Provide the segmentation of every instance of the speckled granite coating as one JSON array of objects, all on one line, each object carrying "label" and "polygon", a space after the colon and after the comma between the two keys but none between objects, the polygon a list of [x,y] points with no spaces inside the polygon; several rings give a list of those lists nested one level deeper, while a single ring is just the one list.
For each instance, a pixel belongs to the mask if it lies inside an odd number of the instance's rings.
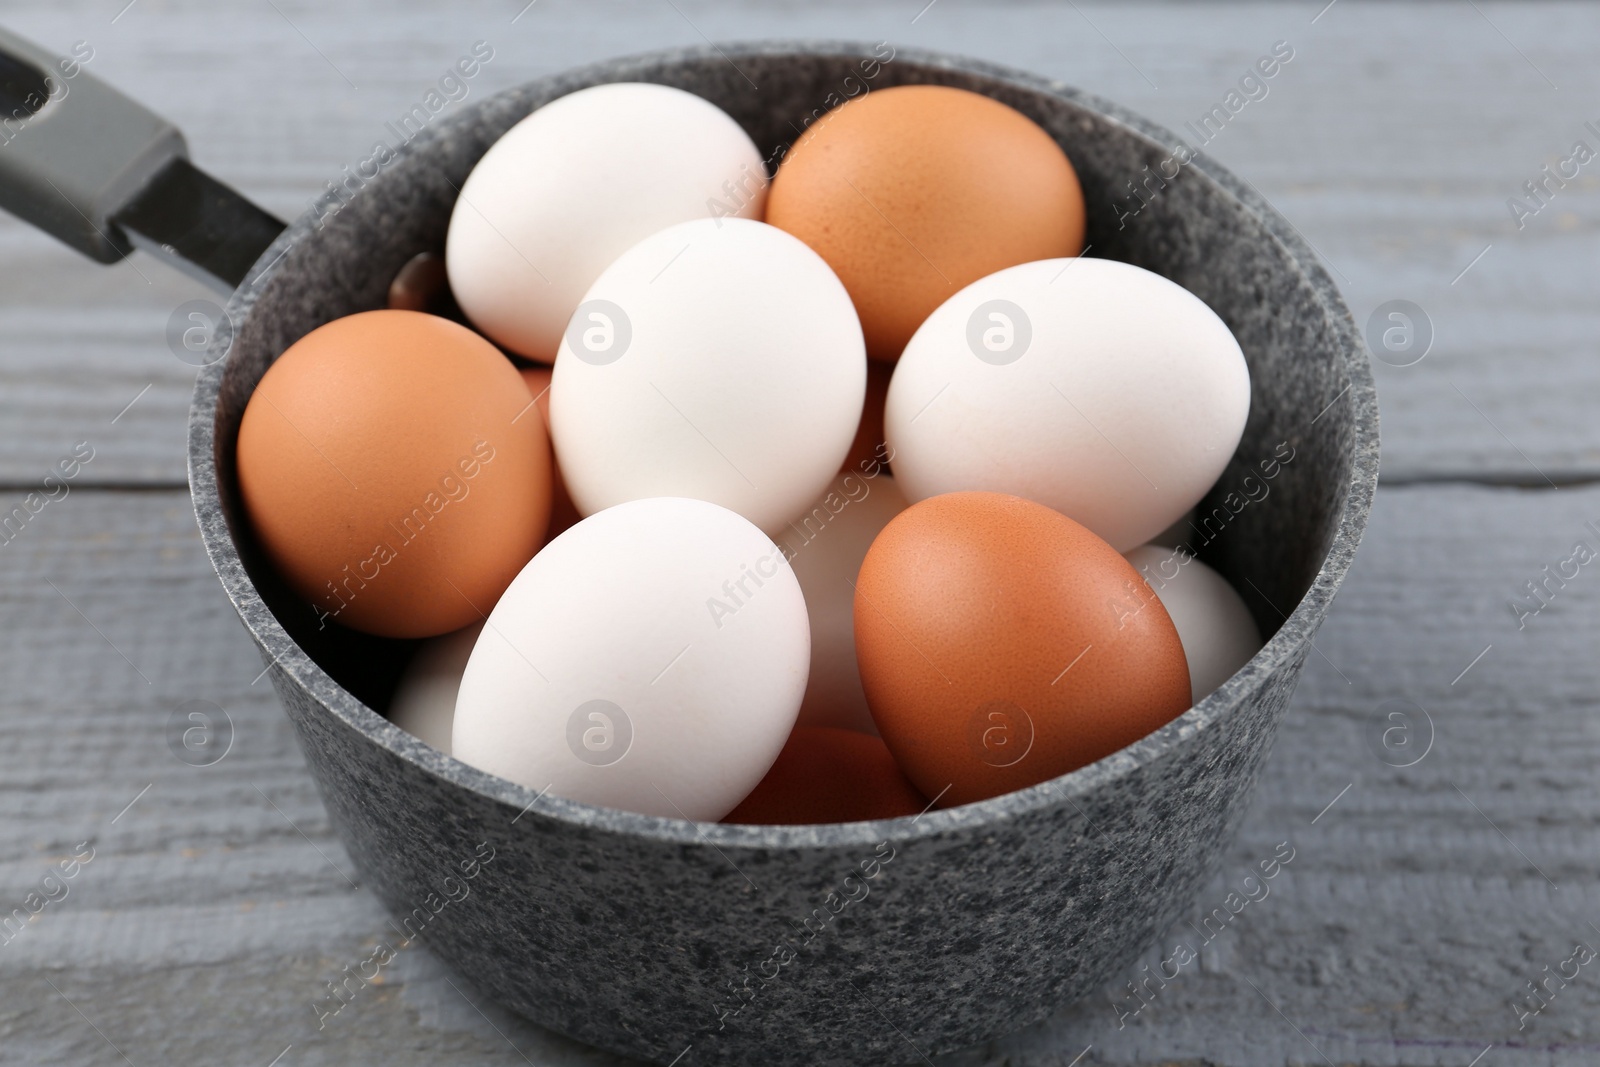
[{"label": "speckled granite coating", "polygon": [[[430,129],[340,211],[302,218],[271,248],[229,306],[239,330],[229,357],[200,374],[190,418],[190,476],[199,524],[216,570],[263,653],[338,830],[367,884],[398,914],[426,919],[421,937],[480,990],[540,1023],[607,1049],[679,1064],[908,1062],[1018,1028],[1100,985],[1180,911],[1208,876],[1238,823],[1313,638],[1360,539],[1377,479],[1377,405],[1365,353],[1346,308],[1303,239],[1246,184],[1198,157],[1132,218],[1126,181],[1169,156],[1178,139],[1117,107],[1052,82],[975,62],[861,45],[778,43],[663,53],[588,67],[485,100]],[[911,820],[800,828],[744,828],[644,817],[536,795],[450,760],[391,726],[380,714],[406,646],[326,630],[272,578],[242,525],[231,471],[238,420],[254,383],[286,345],[329,318],[379,306],[390,277],[411,254],[441,245],[456,189],[489,143],[544,101],[594,83],[635,79],[677,85],[716,101],[769,153],[874,59],[871,87],[929,81],[984,91],[1030,115],[1063,142],[1084,182],[1093,252],[1155,269],[1203,297],[1232,326],[1252,366],[1253,408],[1240,451],[1203,509],[1218,505],[1260,462],[1293,449],[1262,499],[1227,508],[1224,528],[1200,553],[1234,579],[1271,640],[1233,680],[1169,726],[1099,763],[1029,790]]]}]

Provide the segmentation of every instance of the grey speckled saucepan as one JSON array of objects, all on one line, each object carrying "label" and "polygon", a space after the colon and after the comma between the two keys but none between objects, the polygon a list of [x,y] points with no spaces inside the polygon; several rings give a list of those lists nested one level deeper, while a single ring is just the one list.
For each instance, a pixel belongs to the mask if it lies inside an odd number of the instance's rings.
[{"label": "grey speckled saucepan", "polygon": [[[197,382],[190,422],[190,481],[203,540],[225,588],[261,649],[332,817],[367,886],[474,987],[541,1024],[594,1045],[665,1064],[911,1062],[1025,1026],[1107,981],[1189,903],[1229,845],[1318,627],[1350,563],[1368,515],[1378,471],[1378,421],[1370,369],[1347,309],[1306,243],[1247,183],[1184,150],[1172,133],[1060,83],[968,60],[870,45],[776,43],[670,52],[597,64],[510,90],[435,123],[354,194],[311,210],[261,251],[226,309],[235,326]],[[273,577],[241,516],[232,460],[241,412],[261,375],[290,342],[337,316],[381,306],[389,280],[411,255],[441,248],[458,187],[490,144],[532,109],[582,87],[625,79],[674,85],[706,97],[733,115],[766,153],[792,141],[810,118],[859,92],[904,83],[939,83],[983,92],[1024,112],[1056,137],[1076,165],[1087,197],[1092,254],[1138,263],[1187,287],[1214,308],[1236,333],[1251,366],[1253,407],[1239,451],[1201,510],[1193,545],[1244,593],[1269,640],[1243,670],[1189,712],[1129,748],[1064,777],[981,803],[885,822],[773,829],[697,824],[603,809],[531,792],[453,761],[401,732],[381,715],[407,647],[316,625],[315,616]]]}]

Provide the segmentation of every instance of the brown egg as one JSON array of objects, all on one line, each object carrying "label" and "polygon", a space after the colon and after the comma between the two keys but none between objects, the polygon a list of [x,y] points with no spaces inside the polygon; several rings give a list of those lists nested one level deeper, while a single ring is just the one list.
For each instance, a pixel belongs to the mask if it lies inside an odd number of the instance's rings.
[{"label": "brown egg", "polygon": [[[553,487],[551,515],[546,540],[552,539],[582,519],[568,492],[559,468],[559,462],[553,465]],[[519,373],[537,405],[547,433],[549,432],[549,392],[553,368],[542,365],[519,369]]]},{"label": "brown egg", "polygon": [[765,221],[799,237],[822,256],[841,279],[857,308],[871,358],[894,361],[921,322],[952,294],[981,277],[1020,263],[1079,254],[1085,236],[1085,202],[1076,174],[1065,153],[1044,130],[1021,113],[986,96],[955,88],[923,85],[885,88],[847,102],[817,121],[784,157],[769,191]]},{"label": "brown egg", "polygon": [[876,466],[887,468],[890,457],[884,427],[886,398],[892,371],[891,365],[869,360],[866,391],[861,422],[840,472],[875,475],[882,472]]},{"label": "brown egg", "polygon": [[313,331],[288,348],[263,376],[244,411],[237,442],[238,476],[246,513],[264,550],[294,590],[312,605],[320,618],[384,637],[423,637],[449,632],[483,618],[542,541],[551,506],[551,456],[547,432],[539,419],[516,418],[530,400],[514,368],[496,348],[466,327],[415,311],[380,310],[340,318]]},{"label": "brown egg", "polygon": [[722,822],[755,825],[796,825],[861,821],[918,815],[929,804],[908,780],[880,739],[856,731],[830,727],[796,727],[765,778]]},{"label": "brown egg", "polygon": [[387,296],[388,309],[421,311],[458,321],[463,317],[450,289],[443,256],[432,252],[418,253],[404,264],[392,281]]},{"label": "brown egg", "polygon": [[928,498],[896,516],[873,542],[859,573],[853,616],[858,660],[868,704],[885,742],[913,784],[944,806],[971,802],[1046,781],[1116,751],[1182,714],[1191,704],[1186,658],[1170,616],[1138,572],[1114,549],[1083,526],[1043,505],[998,492],[958,492]]}]

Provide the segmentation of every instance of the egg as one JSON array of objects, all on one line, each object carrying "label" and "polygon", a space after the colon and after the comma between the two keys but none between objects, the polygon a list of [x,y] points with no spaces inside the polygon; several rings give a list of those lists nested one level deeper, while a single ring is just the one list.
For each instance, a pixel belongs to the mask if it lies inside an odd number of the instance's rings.
[{"label": "egg", "polygon": [[1247,663],[1262,646],[1261,634],[1247,606],[1229,582],[1185,548],[1170,549],[1149,544],[1126,553],[1126,558],[1143,576],[1167,610],[1182,643],[1189,668],[1193,703],[1198,703]]},{"label": "egg", "polygon": [[[553,476],[551,517],[548,526],[548,537],[554,537],[576,523],[581,518],[572,500],[557,465]],[[546,366],[520,368],[519,373],[532,398],[547,431],[549,427],[549,393],[553,368]]]},{"label": "egg", "polygon": [[415,651],[402,673],[388,712],[388,719],[397,726],[447,755],[451,752],[451,735],[455,706],[463,671],[483,626],[481,622],[455,632],[426,640]]},{"label": "egg", "polygon": [[585,88],[544,105],[516,124],[489,148],[465,180],[449,220],[445,262],[454,296],[471,322],[492,340],[518,354],[552,363],[569,320],[588,288],[613,259],[651,233],[689,218],[761,217],[768,183],[760,152],[733,119],[710,102],[680,89],[655,84],[614,83]]},{"label": "egg", "polygon": [[807,612],[799,585],[778,547],[750,522],[716,504],[677,497],[631,501],[592,515],[555,538],[528,563],[495,606],[465,668],[456,708],[451,744],[456,758],[535,790],[592,804],[658,816],[699,820],[719,820],[753,789],[770,768],[792,730],[805,688],[810,650]]},{"label": "egg", "polygon": [[791,522],[778,538],[804,593],[810,620],[811,650],[809,681],[798,719],[801,726],[840,727],[870,734],[877,733],[861,684],[857,664],[852,617],[857,576],[868,549],[882,528],[906,506],[906,501],[888,474],[872,477],[856,472],[838,475],[811,509]]},{"label": "egg", "polygon": [[1041,504],[997,492],[957,492],[915,503],[890,522],[874,541],[860,570],[853,609],[860,674],[872,715],[897,762],[921,792],[944,806],[972,802],[1046,781],[1108,755],[1165,724],[1191,706],[1189,674],[1179,637],[1161,602],[1129,562],[1085,527]]},{"label": "egg", "polygon": [[459,310],[450,292],[443,257],[433,252],[421,252],[407,261],[393,279],[387,293],[386,306],[391,309],[427,312],[447,318],[459,318]]},{"label": "egg", "polygon": [[1045,130],[1013,108],[980,94],[940,85],[887,87],[853,99],[819,119],[784,156],[769,191],[765,220],[799,237],[818,252],[839,275],[858,309],[872,358],[894,361],[923,319],[964,286],[998,270],[1024,262],[1078,254],[1086,232],[1084,199],[1075,171],[1063,151]]},{"label": "egg", "polygon": [[514,368],[495,347],[462,325],[410,310],[377,310],[340,318],[315,329],[287,348],[264,374],[247,404],[236,441],[239,489],[251,528],[266,554],[294,591],[311,604],[321,626],[331,621],[378,636],[411,638],[443,634],[481,619],[541,543],[550,513],[552,468],[548,435],[538,419],[517,419],[529,398]]},{"label": "egg", "polygon": [[580,513],[587,515],[625,501],[664,495],[703,499],[734,510],[771,534],[820,496],[847,456],[862,414],[867,367],[859,323],[843,286],[825,263],[799,240],[773,227],[744,219],[706,219],[674,225],[639,242],[610,265],[587,292],[561,344],[552,379],[550,411],[554,443],[564,480]]},{"label": "egg", "polygon": [[825,727],[797,726],[769,772],[748,796],[721,821],[729,823],[756,825],[798,825],[863,821],[919,815],[929,803],[906,778],[881,740],[855,731]]},{"label": "egg", "polygon": [[1250,408],[1250,376],[1242,351],[1227,325],[1197,297],[1165,278],[1130,264],[1090,258],[1048,260],[1011,267],[975,282],[941,305],[918,330],[895,369],[886,404],[885,423],[897,481],[910,501],[959,490],[1003,491],[1034,500],[1077,520],[1122,552],[1147,542],[1193,507],[1217,480],[1238,446]]},{"label": "egg", "polygon": [[1170,548],[1187,543],[1197,529],[1192,525],[1199,515],[1197,509],[1191,508],[1162,531],[1151,538],[1150,544]]}]

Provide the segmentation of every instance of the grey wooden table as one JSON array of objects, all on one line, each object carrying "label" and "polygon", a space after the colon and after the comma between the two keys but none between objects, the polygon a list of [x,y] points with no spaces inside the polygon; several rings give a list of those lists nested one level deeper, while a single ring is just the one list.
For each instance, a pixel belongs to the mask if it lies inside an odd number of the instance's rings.
[{"label": "grey wooden table", "polygon": [[[1600,551],[1600,309],[1600,160],[1530,200],[1522,185],[1564,165],[1578,140],[1600,150],[1600,7],[1479,2],[1127,6],[908,0],[785,5],[736,0],[349,5],[257,0],[231,8],[189,0],[64,0],[47,8],[7,2],[0,23],[60,50],[87,41],[91,69],[184,127],[198,162],[286,218],[299,212],[480,38],[495,54],[470,89],[475,96],[580,62],[662,46],[759,37],[852,37],[958,51],[1048,74],[1122,102],[1175,129],[1209,110],[1275,41],[1289,41],[1295,57],[1208,149],[1260,188],[1321,252],[1361,322],[1388,300],[1413,300],[1430,323],[1431,351],[1412,366],[1380,365],[1385,475],[1364,547],[1309,665],[1246,826],[1195,919],[1285,840],[1296,856],[1270,889],[1134,1016],[1127,988],[1108,988],[1031,1029],[950,1057],[950,1064],[1587,1064],[1600,1061],[1600,943],[1600,655],[1600,567],[1582,567],[1520,621],[1511,603],[1583,541]],[[78,479],[0,550],[0,910],[9,913],[84,841],[94,855],[0,951],[0,1064],[291,1064],[607,1063],[593,1052],[464,996],[425,948],[412,949],[321,1031],[312,1005],[335,973],[385,935],[385,913],[357,884],[251,646],[200,550],[184,483],[184,425],[193,371],[170,353],[164,331],[175,307],[205,292],[143,258],[101,269],[8,218],[0,218],[0,503],[6,511],[81,441],[94,450]],[[180,763],[169,746],[168,720],[188,700],[217,704],[232,724],[231,750],[210,767]],[[1543,1009],[1521,1017],[1530,982],[1544,979]]]}]

